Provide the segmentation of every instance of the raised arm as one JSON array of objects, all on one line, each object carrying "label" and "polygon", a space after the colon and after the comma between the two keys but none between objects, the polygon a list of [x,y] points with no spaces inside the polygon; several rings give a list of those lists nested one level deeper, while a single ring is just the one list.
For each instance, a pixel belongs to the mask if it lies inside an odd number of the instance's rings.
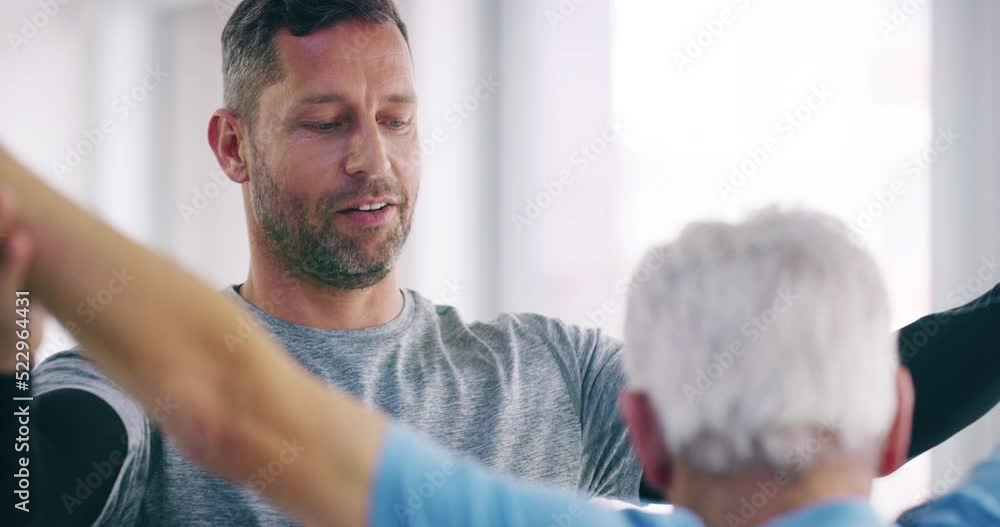
[{"label": "raised arm", "polygon": [[[367,522],[370,489],[387,424],[385,418],[313,379],[266,335],[256,331],[230,351],[223,338],[229,328],[236,328],[244,312],[174,264],[132,242],[44,185],[0,148],[0,183],[16,195],[14,232],[24,232],[32,247],[26,287],[63,323],[80,326],[79,338],[94,360],[150,412],[168,398],[178,408],[162,426],[198,464],[238,482],[275,460],[288,442],[296,442],[304,449],[297,460],[262,491],[267,497],[301,519],[316,525],[359,525]],[[114,288],[112,300],[92,319],[78,316],[77,308],[86,299],[106,290],[113,273],[131,276],[127,286]]]},{"label": "raised arm", "polygon": [[915,391],[915,402],[912,438],[909,457],[915,457],[946,440],[983,416],[1000,401],[1000,338],[1000,284],[989,291],[960,307],[923,317],[899,330],[900,355],[902,363],[908,367],[912,375]]}]

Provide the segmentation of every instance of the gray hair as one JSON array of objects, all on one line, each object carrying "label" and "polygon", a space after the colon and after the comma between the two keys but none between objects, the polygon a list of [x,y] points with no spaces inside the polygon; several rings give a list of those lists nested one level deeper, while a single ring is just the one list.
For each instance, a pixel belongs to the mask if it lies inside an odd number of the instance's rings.
[{"label": "gray hair", "polygon": [[222,35],[224,92],[224,104],[227,109],[242,118],[251,126],[255,119],[259,96],[264,88],[280,81],[284,75],[274,38],[281,29],[287,29],[292,35],[303,36],[344,21],[361,20],[373,23],[394,23],[409,46],[407,27],[400,17],[393,0],[244,0],[236,8],[225,25]]},{"label": "gray hair", "polygon": [[829,453],[841,451],[874,456],[892,421],[896,402],[897,343],[891,332],[888,293],[873,256],[850,241],[847,227],[830,216],[811,212],[768,209],[739,224],[708,222],[689,225],[674,242],[651,249],[637,270],[627,305],[625,365],[629,386],[650,396],[667,448],[691,465],[709,473],[734,475],[744,466],[762,464],[777,470],[804,470]]}]

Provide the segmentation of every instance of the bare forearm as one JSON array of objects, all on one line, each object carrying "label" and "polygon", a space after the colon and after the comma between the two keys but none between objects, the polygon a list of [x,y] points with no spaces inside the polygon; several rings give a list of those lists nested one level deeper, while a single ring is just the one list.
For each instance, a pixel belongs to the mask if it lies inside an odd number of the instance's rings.
[{"label": "bare forearm", "polygon": [[[19,225],[32,239],[33,253],[27,286],[63,324],[79,326],[78,336],[92,358],[148,410],[168,399],[179,408],[161,424],[198,463],[239,482],[277,458],[288,442],[298,441],[304,450],[264,492],[269,498],[310,523],[358,525],[365,519],[369,486],[385,426],[384,418],[314,380],[264,334],[256,331],[230,350],[223,336],[234,331],[245,312],[170,262],[132,242],[42,184],[0,149],[0,180],[17,198]],[[100,304],[87,304],[87,298],[100,298]]]}]

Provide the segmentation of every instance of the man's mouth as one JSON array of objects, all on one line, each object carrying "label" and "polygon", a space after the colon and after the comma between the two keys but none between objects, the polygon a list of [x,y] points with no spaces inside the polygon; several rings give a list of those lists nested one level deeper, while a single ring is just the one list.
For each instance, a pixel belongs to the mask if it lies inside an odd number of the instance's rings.
[{"label": "man's mouth", "polygon": [[389,219],[397,207],[393,202],[386,200],[374,200],[353,204],[347,208],[340,210],[337,214],[355,224],[363,226],[377,226]]},{"label": "man's mouth", "polygon": [[367,212],[376,211],[396,205],[396,202],[388,196],[373,196],[366,198],[360,198],[349,201],[343,204],[341,209],[337,212],[343,212],[360,211]]},{"label": "man's mouth", "polygon": [[379,203],[361,205],[356,208],[350,209],[348,210],[371,211],[375,211],[380,210],[385,207],[389,205],[387,202],[377,202]]}]

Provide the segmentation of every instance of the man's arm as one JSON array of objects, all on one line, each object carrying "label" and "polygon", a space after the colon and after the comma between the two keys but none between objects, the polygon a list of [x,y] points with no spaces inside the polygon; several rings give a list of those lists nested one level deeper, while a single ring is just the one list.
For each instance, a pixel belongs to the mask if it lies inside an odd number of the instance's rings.
[{"label": "man's arm", "polygon": [[605,337],[599,330],[581,330],[579,331],[580,345],[580,369],[581,426],[583,446],[583,465],[581,475],[580,490],[592,495],[634,502],[639,498],[639,487],[642,469],[633,450],[628,432],[618,406],[618,396],[625,384],[622,357],[622,341]]},{"label": "man's arm", "polygon": [[495,474],[470,459],[458,459],[405,426],[394,424],[388,433],[373,498],[372,525],[380,527],[387,526],[436,527],[440,525],[459,525],[469,527],[517,527],[540,526],[607,527],[703,527],[703,523],[688,511],[677,509],[671,515],[658,515],[632,509],[616,511],[585,501],[578,496],[535,484],[530,484]]},{"label": "man's arm", "polygon": [[[7,478],[10,487],[4,495],[15,498],[13,507],[4,510],[0,516],[10,520],[1,523],[15,525],[41,525],[89,526],[98,522],[133,523],[135,518],[126,501],[143,492],[134,485],[135,477],[119,483],[122,466],[130,456],[128,476],[135,475],[139,448],[129,449],[124,423],[114,408],[98,394],[114,388],[100,385],[92,392],[85,389],[103,377],[96,372],[86,372],[52,365],[70,363],[63,354],[39,368],[30,368],[41,338],[42,309],[30,305],[30,298],[18,294],[30,260],[30,246],[26,239],[10,241],[8,233],[0,230],[0,298],[8,300],[10,308],[0,321],[0,389],[4,415],[12,417],[0,423],[1,435],[17,454],[3,457],[2,473],[21,476]],[[143,441],[135,440],[132,445],[142,445]],[[127,399],[117,391],[120,400]],[[8,223],[0,216],[0,224]]]},{"label": "man's arm", "polygon": [[915,457],[939,444],[981,417],[996,405],[1000,397],[1000,340],[1000,284],[982,296],[962,307],[924,317],[901,329],[899,333],[900,357],[911,373],[915,390],[915,401],[912,438],[909,457]]},{"label": "man's arm", "polygon": [[[271,500],[307,522],[318,525],[356,525],[366,523],[373,473],[387,425],[384,417],[314,379],[262,332],[254,332],[230,352],[223,336],[228,328],[236,328],[243,313],[238,307],[168,261],[131,242],[44,185],[0,149],[0,181],[18,198],[15,232],[22,232],[32,245],[32,259],[27,278],[28,287],[62,323],[80,326],[79,338],[90,356],[149,412],[168,397],[179,407],[163,428],[192,459],[213,471],[237,481],[276,459],[287,441],[298,441],[305,449],[298,460],[263,491]],[[82,300],[108,288],[113,272],[130,277],[127,287],[118,287],[111,302],[91,321],[78,320],[75,309]],[[0,232],[9,233],[11,225],[3,225]]]},{"label": "man's arm", "polygon": [[[12,188],[19,198],[18,232],[25,232],[34,245],[28,284],[62,323],[75,322],[71,307],[88,292],[105,287],[109,270],[125,266],[134,277],[128,288],[121,289],[98,317],[80,327],[79,337],[88,353],[149,411],[160,398],[171,397],[178,408],[162,426],[197,463],[235,481],[276,459],[288,440],[301,444],[300,458],[262,490],[267,497],[310,525],[437,525],[463,518],[462,524],[479,527],[547,524],[551,521],[606,527],[632,525],[697,526],[701,524],[687,513],[663,518],[630,511],[603,510],[576,497],[498,477],[472,462],[457,460],[441,449],[425,444],[398,426],[391,429],[385,417],[312,378],[263,333],[252,333],[230,353],[222,335],[245,315],[238,307],[175,266],[127,240],[45,187],[0,150],[0,182]],[[445,481],[424,468],[453,472]],[[158,329],[157,338],[147,338],[152,329]],[[0,233],[11,227],[0,223]]]},{"label": "man's arm", "polygon": [[1000,446],[994,450],[991,457],[974,467],[970,475],[953,490],[944,495],[911,509],[900,516],[898,523],[904,527],[951,527],[1000,525]]}]

